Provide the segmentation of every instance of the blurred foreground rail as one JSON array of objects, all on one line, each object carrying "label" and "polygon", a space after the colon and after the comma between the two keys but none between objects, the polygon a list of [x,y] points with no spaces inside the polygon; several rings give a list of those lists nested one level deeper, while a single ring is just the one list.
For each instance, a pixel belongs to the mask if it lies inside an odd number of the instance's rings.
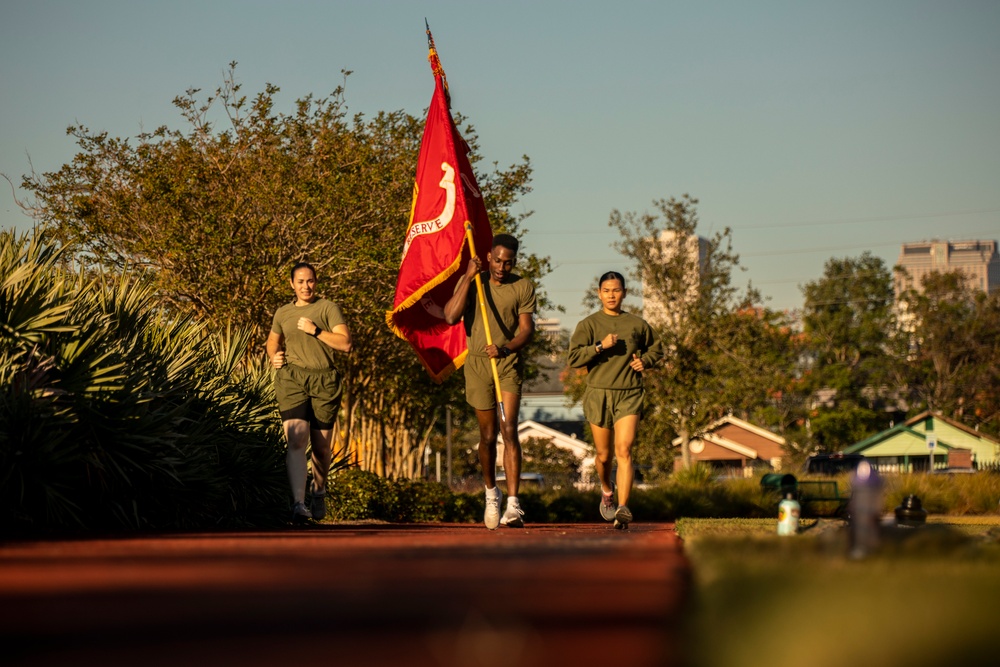
[{"label": "blurred foreground rail", "polygon": [[195,533],[66,540],[15,541],[0,545],[0,639],[7,665],[216,665],[336,664],[354,666],[517,667],[613,664],[636,666],[680,663],[681,610],[690,590],[689,569],[672,524],[637,524],[628,531],[615,531],[607,524],[531,525],[523,529],[486,530],[482,525],[421,524],[417,525],[343,524],[268,532]]}]

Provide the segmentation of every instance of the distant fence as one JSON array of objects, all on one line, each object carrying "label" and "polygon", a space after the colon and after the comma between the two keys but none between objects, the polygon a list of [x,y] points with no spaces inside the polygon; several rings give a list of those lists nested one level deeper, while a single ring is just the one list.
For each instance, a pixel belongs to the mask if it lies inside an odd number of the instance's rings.
[{"label": "distant fence", "polygon": [[[906,463],[898,462],[894,463],[878,462],[873,463],[873,466],[879,474],[892,474],[920,472],[926,472],[926,456],[923,461],[911,462]],[[973,468],[978,471],[1000,473],[1000,460],[985,462],[973,462]],[[947,469],[947,464],[943,462],[934,461],[934,470],[943,470]]]}]

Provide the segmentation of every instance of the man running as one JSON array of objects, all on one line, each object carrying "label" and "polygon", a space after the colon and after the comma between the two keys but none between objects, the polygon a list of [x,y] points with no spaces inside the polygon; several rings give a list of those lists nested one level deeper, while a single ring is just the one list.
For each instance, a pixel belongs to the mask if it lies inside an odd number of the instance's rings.
[{"label": "man running", "polygon": [[[511,272],[515,264],[519,245],[516,238],[508,234],[494,236],[492,248],[487,256],[489,270],[481,277],[486,301],[486,319],[491,332],[492,344],[487,344],[477,290],[469,287],[482,268],[481,262],[476,256],[470,260],[465,274],[459,279],[452,297],[444,308],[446,321],[452,325],[463,319],[468,339],[468,354],[465,362],[466,400],[476,411],[480,433],[479,454],[486,490],[485,524],[492,531],[502,524],[511,527],[524,527],[523,514],[517,498],[521,465],[521,449],[517,430],[523,362],[518,352],[529,342],[534,331],[535,289],[529,281]],[[496,487],[497,413],[496,394],[490,359],[495,358],[506,420],[500,423],[504,444],[503,467],[505,471],[508,497],[505,512],[500,516],[501,491]]]},{"label": "man running", "polygon": [[[326,511],[326,481],[332,457],[331,445],[332,429],[340,408],[341,379],[334,366],[333,350],[349,353],[352,347],[351,335],[338,306],[333,302],[316,296],[317,279],[315,269],[308,263],[300,262],[291,269],[291,282],[295,297],[293,302],[281,306],[275,313],[266,346],[268,357],[276,371],[274,380],[276,396],[288,445],[286,462],[293,500],[292,520],[298,522],[324,518]],[[305,497],[307,478],[306,448],[311,442],[313,482],[308,505]]]}]

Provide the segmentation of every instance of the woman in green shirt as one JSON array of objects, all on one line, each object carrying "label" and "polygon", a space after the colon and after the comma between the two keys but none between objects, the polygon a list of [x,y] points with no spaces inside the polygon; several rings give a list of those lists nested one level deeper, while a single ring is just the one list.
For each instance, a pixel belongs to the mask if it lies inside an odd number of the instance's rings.
[{"label": "woman in green shirt", "polygon": [[[334,350],[349,353],[352,348],[351,334],[338,305],[318,296],[316,290],[318,282],[314,266],[301,261],[293,267],[290,274],[290,284],[295,296],[294,301],[281,306],[275,313],[266,345],[267,354],[275,371],[274,389],[288,445],[286,463],[293,500],[292,519],[296,522],[324,518],[326,513],[326,481],[332,458],[331,446],[334,423],[340,410],[341,379],[334,365]],[[305,497],[308,474],[306,450],[311,444],[313,483],[308,504]]]},{"label": "woman in green shirt", "polygon": [[[616,272],[607,272],[599,278],[598,296],[603,307],[579,323],[570,341],[569,362],[572,367],[587,369],[587,386],[583,400],[584,415],[590,424],[596,450],[595,465],[602,486],[601,515],[606,521],[614,521],[615,528],[627,528],[633,517],[627,505],[634,476],[631,454],[639,423],[643,400],[642,373],[659,362],[662,355],[660,346],[651,327],[643,319],[621,310],[626,293],[624,276]],[[617,463],[617,506],[613,498],[615,489],[611,479],[611,457],[612,447]]]}]

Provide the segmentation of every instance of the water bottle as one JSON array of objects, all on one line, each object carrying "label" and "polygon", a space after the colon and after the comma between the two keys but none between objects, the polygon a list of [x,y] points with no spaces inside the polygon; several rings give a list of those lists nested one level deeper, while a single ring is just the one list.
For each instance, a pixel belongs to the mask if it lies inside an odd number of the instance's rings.
[{"label": "water bottle", "polygon": [[882,489],[882,482],[874,467],[867,461],[862,461],[857,467],[851,478],[852,495],[849,503],[850,517],[850,548],[849,557],[853,559],[863,559],[878,548],[880,539],[879,519],[883,506]]},{"label": "water bottle", "polygon": [[785,497],[779,504],[777,531],[778,535],[795,535],[798,531],[801,506],[794,498],[792,493],[787,493]]}]

